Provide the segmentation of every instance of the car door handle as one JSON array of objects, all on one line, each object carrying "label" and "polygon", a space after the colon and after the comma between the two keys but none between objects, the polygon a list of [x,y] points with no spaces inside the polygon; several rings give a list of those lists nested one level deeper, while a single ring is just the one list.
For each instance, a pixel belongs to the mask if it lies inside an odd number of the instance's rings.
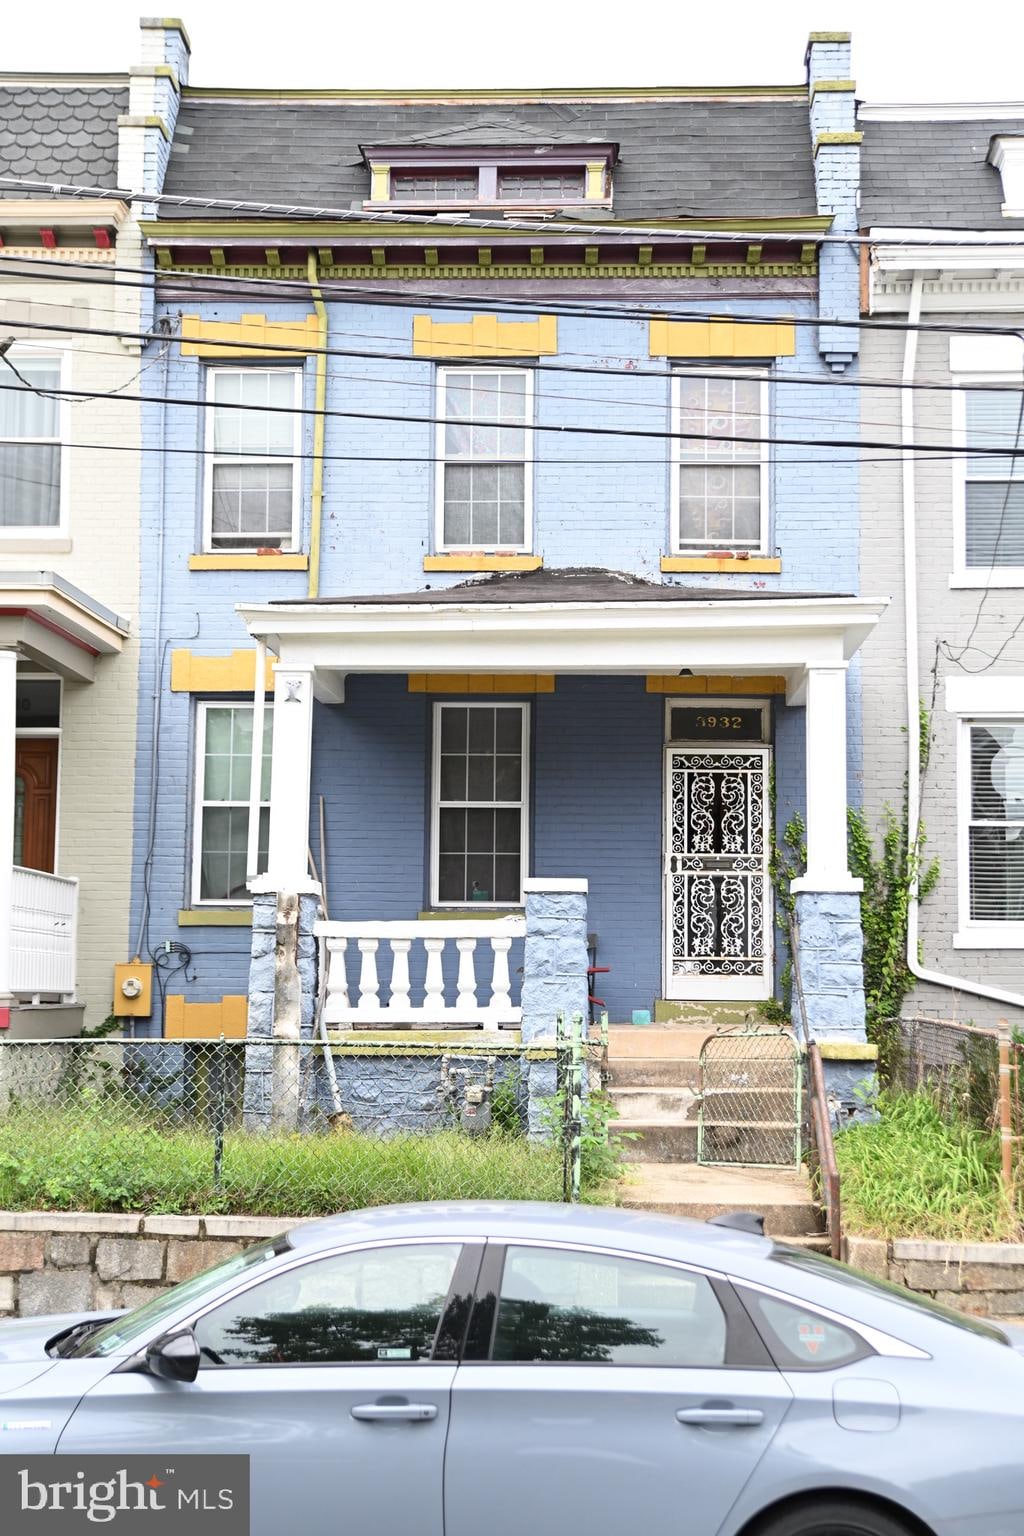
[{"label": "car door handle", "polygon": [[367,1403],[353,1406],[350,1411],[353,1418],[360,1421],[373,1422],[401,1421],[422,1422],[436,1419],[438,1411],[436,1405],[425,1403],[385,1404]]},{"label": "car door handle", "polygon": [[752,1427],[762,1424],[764,1420],[763,1410],[748,1408],[735,1408],[697,1407],[677,1410],[675,1417],[680,1424],[703,1426],[723,1426]]}]

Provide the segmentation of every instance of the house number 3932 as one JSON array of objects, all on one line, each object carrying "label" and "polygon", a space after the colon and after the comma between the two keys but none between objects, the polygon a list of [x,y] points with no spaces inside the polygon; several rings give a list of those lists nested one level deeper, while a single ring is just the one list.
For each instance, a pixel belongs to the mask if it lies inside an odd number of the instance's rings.
[{"label": "house number 3932", "polygon": [[709,729],[738,730],[742,729],[742,717],[737,715],[719,715],[698,715],[697,722],[699,727]]}]

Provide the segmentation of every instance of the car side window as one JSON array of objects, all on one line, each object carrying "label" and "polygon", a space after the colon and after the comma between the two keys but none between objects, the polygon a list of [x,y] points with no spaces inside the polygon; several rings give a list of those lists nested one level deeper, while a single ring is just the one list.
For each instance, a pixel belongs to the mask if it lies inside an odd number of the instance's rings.
[{"label": "car side window", "polygon": [[781,1370],[815,1370],[834,1369],[871,1355],[873,1350],[860,1335],[839,1323],[808,1308],[740,1286],[736,1288],[744,1305],[753,1318],[775,1364]]},{"label": "car side window", "polygon": [[692,1367],[723,1366],[726,1358],[726,1319],[710,1282],[704,1275],[645,1261],[563,1249],[508,1246],[500,1288],[491,1356],[494,1361],[588,1363]]},{"label": "car side window", "polygon": [[406,1363],[430,1359],[460,1251],[460,1244],[413,1244],[344,1253],[315,1260],[268,1278],[199,1318],[194,1327],[203,1367],[348,1363]]}]

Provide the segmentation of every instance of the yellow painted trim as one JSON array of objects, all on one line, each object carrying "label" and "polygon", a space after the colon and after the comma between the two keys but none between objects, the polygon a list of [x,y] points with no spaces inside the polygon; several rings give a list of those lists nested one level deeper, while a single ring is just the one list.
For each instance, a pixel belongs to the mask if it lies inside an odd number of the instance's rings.
[{"label": "yellow painted trim", "polygon": [[374,202],[388,202],[390,195],[390,174],[391,168],[389,164],[371,163],[371,185],[370,200]]},{"label": "yellow painted trim", "polygon": [[518,909],[512,908],[489,908],[482,903],[479,911],[474,904],[468,904],[464,907],[452,908],[424,909],[417,914],[417,921],[431,920],[429,921],[443,920],[464,921],[469,917],[482,920],[502,920]]},{"label": "yellow painted trim", "polygon": [[207,358],[222,357],[240,357],[252,360],[256,348],[270,346],[273,357],[302,356],[316,351],[319,345],[319,323],[315,312],[295,321],[269,321],[263,314],[244,314],[238,322],[205,320],[198,315],[183,315],[181,326],[181,355]]},{"label": "yellow painted trim", "polygon": [[769,695],[786,694],[786,679],[781,676],[764,675],[748,676],[707,675],[681,676],[671,675],[647,675],[646,688],[647,693],[690,695]]},{"label": "yellow painted trim", "polygon": [[585,200],[589,201],[604,200],[606,196],[606,184],[607,166],[604,160],[586,162]]},{"label": "yellow painted trim", "polygon": [[423,568],[425,572],[440,571],[474,572],[501,571],[531,572],[542,568],[543,561],[541,556],[522,555],[478,554],[467,553],[431,555],[424,557]]},{"label": "yellow painted trim", "polygon": [[734,557],[720,558],[703,556],[693,557],[666,556],[661,558],[660,568],[663,573],[683,573],[752,574],[770,574],[782,572],[782,559],[775,557],[754,557],[743,559]]},{"label": "yellow painted trim", "polygon": [[188,1003],[183,995],[168,994],[165,1001],[164,1020],[164,1038],[181,1039],[217,1039],[222,1035],[227,1038],[242,1039],[247,1035],[247,997],[243,995],[228,995],[213,1003]]},{"label": "yellow painted trim", "polygon": [[153,115],[139,116],[127,114],[117,117],[117,126],[128,128],[158,129],[166,142],[171,143],[171,134],[168,125],[161,117]]},{"label": "yellow painted trim", "polygon": [[474,357],[510,357],[551,355],[557,352],[557,321],[554,315],[543,315],[532,321],[502,321],[495,315],[474,315],[468,322],[435,322],[429,315],[416,315],[413,319],[413,356],[443,358]]},{"label": "yellow painted trim", "polygon": [[649,352],[651,356],[700,358],[705,357],[767,357],[790,356],[795,354],[795,324],[788,322],[745,323],[713,318],[706,321],[671,321],[653,318],[649,323]]},{"label": "yellow painted trim", "polygon": [[[195,655],[188,649],[172,650],[170,688],[176,692],[203,693],[233,692],[252,693],[255,687],[255,650],[236,650],[225,656],[207,656]],[[273,691],[274,677],[269,656],[266,667],[266,690]]]},{"label": "yellow painted trim", "polygon": [[832,146],[854,146],[862,144],[864,135],[861,131],[855,132],[827,132],[819,134],[815,139],[813,149],[814,156],[816,157],[820,148]]},{"label": "yellow painted trim", "polygon": [[309,565],[309,558],[306,554],[290,553],[276,553],[269,555],[247,554],[210,554],[189,556],[189,570],[225,571],[230,570],[307,570]]},{"label": "yellow painted trim", "polygon": [[878,1046],[865,1042],[841,1040],[822,1040],[818,1042],[820,1054],[823,1060],[844,1061],[878,1061]]},{"label": "yellow painted trim", "polygon": [[811,83],[810,90],[810,96],[811,102],[818,93],[844,93],[856,91],[856,81],[849,79],[842,80],[822,80]]},{"label": "yellow painted trim", "polygon": [[851,43],[852,34],[848,31],[811,31],[808,38],[809,43]]},{"label": "yellow painted trim", "polygon": [[310,560],[307,593],[309,598],[318,597],[319,591],[322,515],[324,479],[324,460],[327,384],[327,357],[328,323],[327,314],[318,280],[317,256],[310,250],[307,260],[307,270],[317,327],[317,352],[315,360],[315,411],[313,425],[313,454],[311,486]]},{"label": "yellow painted trim", "polygon": [[177,914],[177,922],[180,927],[252,927],[252,912],[250,907],[233,907],[219,908],[198,908],[180,909]]},{"label": "yellow painted trim", "polygon": [[408,692],[413,693],[507,694],[528,694],[551,693],[555,692],[555,676],[547,674],[487,674],[481,673],[459,674],[449,673],[417,674],[408,674]]}]

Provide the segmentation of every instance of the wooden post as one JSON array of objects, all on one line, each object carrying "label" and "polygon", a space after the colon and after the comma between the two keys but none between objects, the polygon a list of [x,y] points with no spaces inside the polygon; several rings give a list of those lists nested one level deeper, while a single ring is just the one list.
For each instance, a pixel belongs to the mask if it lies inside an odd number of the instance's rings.
[{"label": "wooden post", "polygon": [[1010,1080],[1011,1068],[1010,1032],[1006,1020],[998,1020],[999,1036],[999,1066],[998,1075],[999,1097],[999,1114],[1002,1180],[1007,1195],[1012,1195],[1014,1183],[1013,1154],[1013,1129]]}]

